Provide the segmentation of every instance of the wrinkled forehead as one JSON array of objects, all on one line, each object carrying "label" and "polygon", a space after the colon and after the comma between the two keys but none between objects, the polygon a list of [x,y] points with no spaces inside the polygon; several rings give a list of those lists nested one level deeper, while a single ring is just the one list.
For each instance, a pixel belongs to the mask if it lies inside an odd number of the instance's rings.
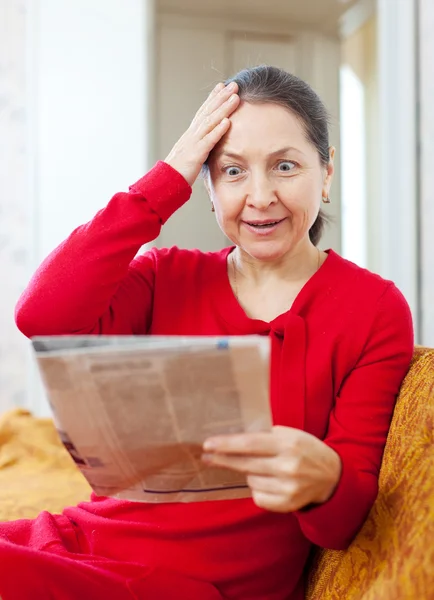
[{"label": "wrinkled forehead", "polygon": [[270,155],[278,149],[289,148],[302,153],[315,151],[308,139],[303,122],[289,110],[279,105],[268,103],[254,103],[242,102],[230,117],[231,127],[215,147],[210,155],[210,159],[215,160],[227,153],[239,155],[259,154]]}]

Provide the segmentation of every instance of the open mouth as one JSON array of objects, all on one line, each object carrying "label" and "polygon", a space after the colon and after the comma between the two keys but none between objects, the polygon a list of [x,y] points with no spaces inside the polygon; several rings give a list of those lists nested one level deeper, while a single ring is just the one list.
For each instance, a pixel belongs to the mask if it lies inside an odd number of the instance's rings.
[{"label": "open mouth", "polygon": [[270,229],[283,221],[283,219],[278,220],[259,222],[246,222],[248,221],[244,222],[251,227],[258,229]]}]

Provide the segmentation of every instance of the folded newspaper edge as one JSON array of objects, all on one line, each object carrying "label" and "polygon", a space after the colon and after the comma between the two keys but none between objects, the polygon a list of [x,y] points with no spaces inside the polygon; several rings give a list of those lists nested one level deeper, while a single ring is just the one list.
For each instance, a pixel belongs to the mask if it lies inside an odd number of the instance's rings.
[{"label": "folded newspaper edge", "polygon": [[244,475],[229,470],[205,465],[201,459],[203,442],[211,436],[243,432],[270,431],[272,424],[269,397],[269,376],[270,342],[267,336],[46,336],[33,338],[32,343],[57,430],[64,445],[96,494],[143,502],[185,502],[250,497],[250,492]]}]

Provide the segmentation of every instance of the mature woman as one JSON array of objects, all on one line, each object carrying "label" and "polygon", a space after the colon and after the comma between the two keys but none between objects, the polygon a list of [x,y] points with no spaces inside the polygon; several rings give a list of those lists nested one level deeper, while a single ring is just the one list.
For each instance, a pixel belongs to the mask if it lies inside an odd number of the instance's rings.
[{"label": "mature woman", "polygon": [[[58,334],[264,334],[272,338],[271,399],[274,427],[270,433],[223,436],[204,443],[204,461],[246,473],[253,498],[202,503],[149,505],[96,497],[58,515],[42,514],[35,520],[0,525],[0,596],[5,600],[71,598],[209,599],[278,600],[303,598],[303,570],[311,545],[345,549],[361,526],[376,497],[379,468],[396,396],[413,354],[412,320],[405,300],[393,284],[317,246],[324,225],[319,203],[328,201],[333,174],[334,149],[329,147],[326,111],[320,99],[304,81],[271,66],[245,70],[214,89],[168,157],[124,193],[119,193],[88,223],[75,230],[42,264],[17,305],[17,324],[27,336]],[[168,218],[190,198],[191,186],[202,170],[218,224],[234,246],[215,253],[177,249],[153,249],[135,258],[142,245],[155,239]]]}]

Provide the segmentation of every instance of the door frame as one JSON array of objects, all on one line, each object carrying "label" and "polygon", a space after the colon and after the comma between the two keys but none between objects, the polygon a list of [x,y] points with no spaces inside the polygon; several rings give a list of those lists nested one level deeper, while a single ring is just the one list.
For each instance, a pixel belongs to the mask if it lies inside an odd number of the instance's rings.
[{"label": "door frame", "polygon": [[417,27],[417,0],[401,0],[395,3],[388,0],[361,0],[344,14],[341,24],[341,35],[343,39],[352,34],[375,14],[377,23],[378,131],[378,167],[379,188],[377,201],[368,202],[368,224],[367,241],[369,261],[368,267],[385,278],[394,281],[409,303],[414,320],[416,340],[421,340],[420,322],[421,318],[419,269],[420,261],[420,236],[418,219],[420,202],[418,167],[418,78]]}]

